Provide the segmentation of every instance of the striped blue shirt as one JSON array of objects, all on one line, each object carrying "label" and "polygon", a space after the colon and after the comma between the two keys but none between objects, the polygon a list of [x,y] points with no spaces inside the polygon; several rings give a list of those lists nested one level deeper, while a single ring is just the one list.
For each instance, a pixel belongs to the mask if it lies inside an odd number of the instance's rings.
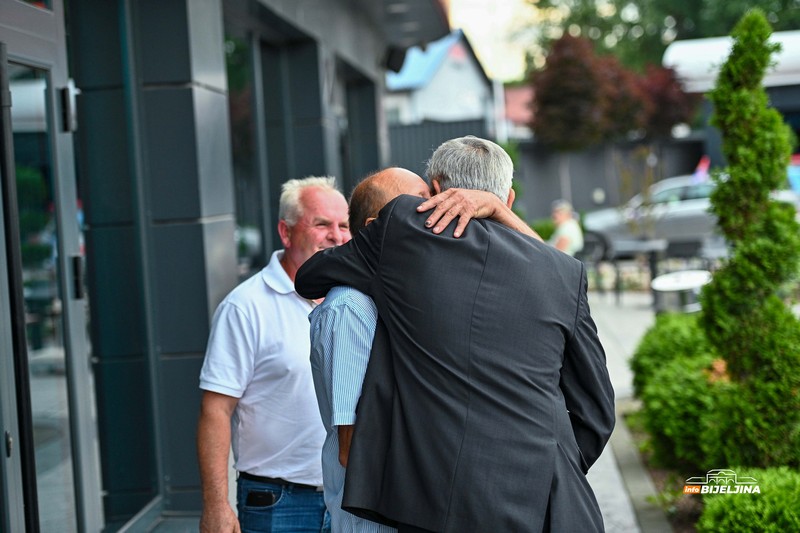
[{"label": "striped blue shirt", "polygon": [[377,310],[372,300],[364,294],[349,287],[335,287],[328,294],[323,303],[316,307],[309,317],[311,324],[311,368],[321,416],[327,433],[322,452],[322,461],[324,496],[331,519],[332,533],[353,533],[360,532],[389,533],[397,530],[358,517],[340,509],[344,489],[345,471],[338,460],[339,448],[337,426],[355,424],[356,408],[361,391],[377,323]]}]

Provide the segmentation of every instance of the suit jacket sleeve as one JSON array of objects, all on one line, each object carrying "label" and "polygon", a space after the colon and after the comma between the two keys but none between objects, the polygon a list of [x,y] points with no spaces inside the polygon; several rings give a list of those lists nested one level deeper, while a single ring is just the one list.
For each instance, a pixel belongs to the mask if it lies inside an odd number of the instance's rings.
[{"label": "suit jacket sleeve", "polygon": [[582,267],[581,276],[581,284],[575,328],[571,337],[567,339],[561,377],[561,387],[569,412],[574,434],[580,451],[585,474],[598,458],[609,439],[615,423],[614,394],[606,364],[606,357],[589,310],[587,295],[587,276]]},{"label": "suit jacket sleeve", "polygon": [[376,274],[386,226],[396,202],[396,200],[384,207],[378,218],[357,234],[348,242],[340,246],[320,251],[306,261],[297,272],[295,283],[295,289],[301,296],[311,299],[324,297],[331,288],[338,285],[347,285],[371,296],[371,283]]}]

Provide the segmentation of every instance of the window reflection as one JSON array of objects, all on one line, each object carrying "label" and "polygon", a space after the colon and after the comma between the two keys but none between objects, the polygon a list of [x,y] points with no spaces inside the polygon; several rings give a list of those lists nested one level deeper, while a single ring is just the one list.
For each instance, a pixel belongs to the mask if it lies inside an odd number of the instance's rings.
[{"label": "window reflection", "polygon": [[226,58],[229,92],[229,112],[231,127],[231,147],[233,164],[236,208],[236,243],[239,262],[239,273],[242,278],[247,277],[264,266],[265,260],[261,219],[262,215],[261,189],[256,159],[253,87],[252,56],[248,40],[243,36],[228,35],[225,42]]},{"label": "window reflection", "polygon": [[62,308],[57,262],[58,234],[55,212],[52,164],[45,109],[46,87],[47,82],[44,72],[24,66],[11,64],[9,68],[12,103],[11,111],[16,169],[17,202],[23,274],[23,290],[34,446],[40,527],[41,531],[76,531],[76,523],[70,434]]}]

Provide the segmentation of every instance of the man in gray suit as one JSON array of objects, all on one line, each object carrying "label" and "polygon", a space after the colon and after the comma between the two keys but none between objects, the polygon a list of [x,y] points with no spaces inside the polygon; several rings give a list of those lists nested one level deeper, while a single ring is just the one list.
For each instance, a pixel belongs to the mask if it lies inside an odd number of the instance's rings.
[{"label": "man in gray suit", "polygon": [[[307,298],[321,297],[334,285],[347,284],[373,297],[382,323],[377,332],[363,389],[348,465],[343,508],[365,517],[396,525],[402,531],[469,532],[523,531],[603,531],[602,516],[585,475],[606,444],[614,425],[614,401],[603,350],[587,305],[587,281],[583,264],[547,245],[489,220],[474,220],[459,238],[434,234],[425,228],[426,215],[417,211],[421,199],[403,195],[385,206],[378,219],[347,244],[315,254],[297,273],[296,290]],[[435,151],[427,173],[436,192],[457,187],[491,191],[511,206],[512,162],[497,144],[472,136],[447,141]]]}]

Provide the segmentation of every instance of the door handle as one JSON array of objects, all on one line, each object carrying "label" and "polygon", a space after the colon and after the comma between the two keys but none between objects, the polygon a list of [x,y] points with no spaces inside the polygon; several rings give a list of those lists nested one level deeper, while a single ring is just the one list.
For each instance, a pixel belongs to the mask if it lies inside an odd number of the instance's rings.
[{"label": "door handle", "polygon": [[72,88],[71,86],[59,88],[58,93],[60,102],[61,114],[61,131],[67,133],[76,131],[74,116],[74,98]]},{"label": "door handle", "polygon": [[74,299],[78,300],[83,299],[85,295],[84,282],[84,258],[80,255],[71,255],[72,271],[72,277],[73,293]]}]

